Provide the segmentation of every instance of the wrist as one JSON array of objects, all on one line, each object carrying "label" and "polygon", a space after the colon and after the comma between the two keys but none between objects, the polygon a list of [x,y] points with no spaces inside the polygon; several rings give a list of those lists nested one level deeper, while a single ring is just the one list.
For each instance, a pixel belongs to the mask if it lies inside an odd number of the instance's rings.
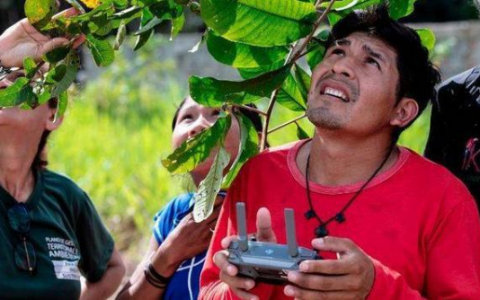
[{"label": "wrist", "polygon": [[166,244],[162,244],[158,249],[151,259],[151,263],[152,265],[158,273],[165,277],[171,277],[176,271],[181,262],[181,260],[177,257],[178,256],[174,253],[179,251],[170,251],[171,247],[167,246]]}]

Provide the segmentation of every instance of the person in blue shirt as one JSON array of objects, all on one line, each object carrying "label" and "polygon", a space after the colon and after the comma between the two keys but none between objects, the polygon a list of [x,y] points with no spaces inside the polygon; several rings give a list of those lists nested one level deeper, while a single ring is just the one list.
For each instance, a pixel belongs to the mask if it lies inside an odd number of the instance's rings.
[{"label": "person in blue shirt", "polygon": [[[155,215],[153,231],[148,251],[129,281],[117,297],[117,299],[192,299],[197,299],[199,291],[199,280],[205,257],[222,203],[227,193],[221,191],[217,196],[213,214],[207,219],[200,223],[195,223],[192,214],[194,193],[188,193],[180,195],[172,200],[161,210]],[[192,98],[188,97],[180,105],[173,119],[172,126],[172,144],[174,148],[178,147],[186,140],[194,136],[214,124],[220,113],[220,109],[201,106],[195,102]],[[236,159],[240,141],[240,132],[238,122],[233,118],[231,127],[225,141],[225,147],[231,156],[231,163]],[[194,169],[190,174],[196,187],[206,177],[216,154],[212,153],[209,158]],[[261,132],[262,126],[260,116],[251,110],[241,109],[239,110],[251,120],[258,132]]]}]

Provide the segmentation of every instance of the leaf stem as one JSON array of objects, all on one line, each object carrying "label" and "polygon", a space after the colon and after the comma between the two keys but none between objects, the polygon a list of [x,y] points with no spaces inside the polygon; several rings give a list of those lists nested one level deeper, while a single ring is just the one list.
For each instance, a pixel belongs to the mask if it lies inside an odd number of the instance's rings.
[{"label": "leaf stem", "polygon": [[290,120],[274,128],[269,131],[268,130],[268,134],[270,134],[289,125],[293,123],[297,123],[298,126],[297,120],[298,121],[306,117],[306,114],[304,114],[300,116],[295,118],[295,119]]},{"label": "leaf stem", "polygon": [[267,116],[267,112],[266,114],[264,111],[245,105],[232,104],[231,106],[251,111],[256,113],[260,115]]}]

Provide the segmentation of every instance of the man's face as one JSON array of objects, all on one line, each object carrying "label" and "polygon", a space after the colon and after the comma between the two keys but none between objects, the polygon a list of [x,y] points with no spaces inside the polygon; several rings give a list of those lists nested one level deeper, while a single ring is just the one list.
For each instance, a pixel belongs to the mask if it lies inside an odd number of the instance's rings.
[{"label": "man's face", "polygon": [[396,62],[397,56],[395,51],[381,40],[369,36],[363,33],[354,33],[349,36],[336,42],[327,50],[324,60],[313,71],[311,88],[309,94],[307,115],[310,121],[318,128],[334,130],[345,130],[362,135],[374,133],[389,126],[389,122],[396,102],[396,92],[399,79],[399,75]]}]

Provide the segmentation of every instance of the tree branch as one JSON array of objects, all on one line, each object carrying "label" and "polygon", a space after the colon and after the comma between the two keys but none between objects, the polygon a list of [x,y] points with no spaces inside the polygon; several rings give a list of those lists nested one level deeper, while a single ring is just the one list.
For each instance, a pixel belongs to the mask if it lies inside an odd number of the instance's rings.
[{"label": "tree branch", "polygon": [[[291,63],[295,62],[300,58],[303,51],[308,45],[313,37],[316,31],[319,26],[325,19],[327,15],[331,9],[336,0],[330,0],[329,4],[325,11],[321,15],[313,25],[313,29],[309,35],[303,40],[299,48],[295,51],[297,43],[295,43],[286,60],[285,65]],[[270,120],[274,105],[275,104],[279,89],[282,87],[280,86],[272,92],[269,103],[268,108],[266,112],[266,118],[262,133],[262,137],[260,145],[260,151],[263,151],[265,149],[268,136],[269,132],[270,133],[274,131],[268,131]],[[323,1],[319,0],[315,3],[315,8]]]},{"label": "tree branch", "polygon": [[267,116],[267,112],[266,114],[265,112],[255,108],[244,105],[234,104],[233,104],[230,106],[242,109],[251,111],[256,113],[260,115]]},{"label": "tree branch", "polygon": [[272,133],[289,125],[293,123],[298,123],[296,122],[306,117],[306,114],[304,114],[300,116],[295,118],[295,119],[290,120],[272,129],[268,132],[268,134]]}]

